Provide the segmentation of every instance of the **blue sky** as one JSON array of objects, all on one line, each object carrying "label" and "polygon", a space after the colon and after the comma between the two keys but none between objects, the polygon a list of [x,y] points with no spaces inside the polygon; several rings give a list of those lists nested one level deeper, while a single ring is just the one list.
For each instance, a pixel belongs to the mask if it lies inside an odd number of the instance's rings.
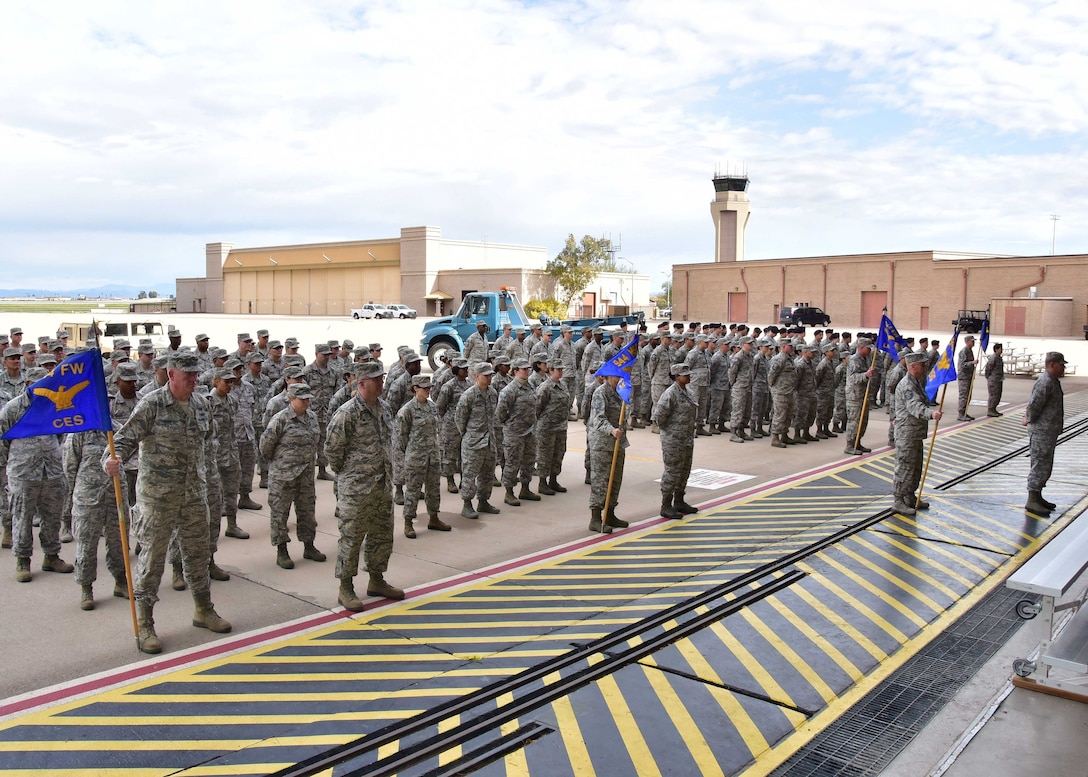
[{"label": "blue sky", "polygon": [[89,4],[63,1],[9,8],[0,36],[0,287],[152,283],[203,273],[204,243],[222,240],[244,246],[397,236],[402,226],[438,225],[449,238],[542,245],[557,253],[567,233],[622,236],[622,254],[643,272],[658,276],[674,262],[708,261],[712,255],[711,178],[716,169],[743,166],[751,177],[748,258],[924,249],[1021,254],[1049,253],[1055,212],[1058,253],[1087,252],[1085,164],[1088,96],[1078,79],[1087,69],[1088,5],[1072,2],[764,2],[681,0],[674,2],[381,2]]}]

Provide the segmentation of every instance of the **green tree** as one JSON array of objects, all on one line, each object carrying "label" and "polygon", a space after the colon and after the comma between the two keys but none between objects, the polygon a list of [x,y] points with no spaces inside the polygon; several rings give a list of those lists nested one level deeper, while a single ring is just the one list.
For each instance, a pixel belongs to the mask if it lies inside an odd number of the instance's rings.
[{"label": "green tree", "polygon": [[137,299],[146,299],[147,297],[147,292],[145,291],[140,291],[137,296]]},{"label": "green tree", "polygon": [[157,291],[153,290],[148,292],[148,297],[151,298],[157,298],[159,297],[159,293]]},{"label": "green tree", "polygon": [[598,239],[586,234],[579,244],[571,233],[567,237],[564,248],[556,257],[548,262],[545,271],[557,281],[557,297],[566,311],[575,297],[585,289],[611,260],[608,251],[610,244],[609,239]]}]

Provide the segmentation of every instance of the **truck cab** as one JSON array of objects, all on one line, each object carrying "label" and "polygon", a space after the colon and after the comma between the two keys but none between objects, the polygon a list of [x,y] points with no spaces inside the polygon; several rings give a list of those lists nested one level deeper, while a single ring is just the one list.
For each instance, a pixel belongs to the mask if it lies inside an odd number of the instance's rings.
[{"label": "truck cab", "polygon": [[437,369],[439,354],[448,349],[463,350],[465,341],[477,330],[476,322],[483,321],[488,325],[488,340],[493,342],[507,322],[516,327],[531,324],[518,298],[516,290],[508,287],[503,287],[497,292],[473,292],[466,295],[456,313],[451,316],[428,322],[423,326],[420,353],[427,355],[432,369]]}]

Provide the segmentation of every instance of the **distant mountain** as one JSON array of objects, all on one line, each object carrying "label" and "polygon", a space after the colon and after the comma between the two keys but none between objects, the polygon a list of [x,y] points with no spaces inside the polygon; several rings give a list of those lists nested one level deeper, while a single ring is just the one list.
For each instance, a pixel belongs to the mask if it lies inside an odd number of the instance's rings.
[{"label": "distant mountain", "polygon": [[73,297],[84,296],[92,298],[104,297],[109,298],[136,298],[140,292],[157,291],[160,297],[173,297],[175,293],[175,283],[160,283],[150,286],[138,286],[118,284],[111,284],[90,288],[58,289],[34,289],[28,288],[0,289],[0,297],[41,297],[64,296]]}]

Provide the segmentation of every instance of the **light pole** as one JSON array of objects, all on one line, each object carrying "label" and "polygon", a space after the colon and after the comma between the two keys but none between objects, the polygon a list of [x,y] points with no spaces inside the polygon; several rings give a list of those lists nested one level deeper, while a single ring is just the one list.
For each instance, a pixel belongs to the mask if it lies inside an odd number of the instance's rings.
[{"label": "light pole", "polygon": [[663,285],[666,291],[666,306],[671,309],[671,274],[668,272],[662,271],[662,275],[666,278],[666,284]]},{"label": "light pole", "polygon": [[629,305],[629,315],[633,315],[635,313],[634,309],[635,301],[634,285],[636,271],[631,261],[626,259],[623,257],[618,257],[616,261],[621,261],[628,265],[631,277],[630,294],[631,299]]}]

